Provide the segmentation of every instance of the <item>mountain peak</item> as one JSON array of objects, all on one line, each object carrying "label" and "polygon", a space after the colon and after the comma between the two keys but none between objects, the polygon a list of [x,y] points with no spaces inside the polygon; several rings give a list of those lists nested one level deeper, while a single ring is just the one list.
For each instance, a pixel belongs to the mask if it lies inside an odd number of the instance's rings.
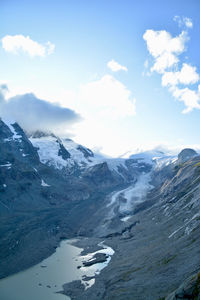
[{"label": "mountain peak", "polygon": [[193,149],[189,148],[186,148],[184,149],[178,154],[178,158],[179,162],[185,162],[195,156],[199,154]]},{"label": "mountain peak", "polygon": [[49,136],[56,137],[52,132],[42,131],[39,130],[35,131],[27,135],[30,136],[32,138],[38,138],[47,137]]}]

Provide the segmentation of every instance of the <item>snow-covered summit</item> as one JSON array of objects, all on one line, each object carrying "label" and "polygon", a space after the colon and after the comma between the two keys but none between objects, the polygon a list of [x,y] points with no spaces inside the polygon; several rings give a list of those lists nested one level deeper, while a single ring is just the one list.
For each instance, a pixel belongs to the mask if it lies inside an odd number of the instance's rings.
[{"label": "snow-covered summit", "polygon": [[54,166],[55,168],[62,169],[65,167],[71,167],[77,165],[81,168],[83,167],[90,166],[97,163],[102,161],[102,157],[100,155],[96,155],[89,149],[83,146],[76,143],[72,140],[67,138],[61,138],[57,137],[53,134],[42,134],[40,131],[40,134],[32,135],[29,139],[33,145],[33,146],[37,148],[40,159],[41,162],[50,165]]},{"label": "snow-covered summit", "polygon": [[165,166],[176,161],[177,159],[177,155],[173,155],[167,152],[168,151],[154,149],[152,150],[146,151],[135,154],[133,154],[128,158],[138,160],[148,164],[154,165],[156,168],[160,168]]},{"label": "snow-covered summit", "polygon": [[109,170],[123,177],[123,173],[127,171],[126,159],[122,158],[109,158],[102,155],[98,153],[95,153],[86,147],[79,144],[68,138],[62,138],[56,137],[54,134],[38,132],[32,135],[29,139],[33,145],[33,146],[37,148],[40,159],[41,162],[48,165],[61,170],[61,169],[66,168],[70,170],[72,168],[77,167],[81,169],[89,169],[93,167],[98,164],[107,163]]}]

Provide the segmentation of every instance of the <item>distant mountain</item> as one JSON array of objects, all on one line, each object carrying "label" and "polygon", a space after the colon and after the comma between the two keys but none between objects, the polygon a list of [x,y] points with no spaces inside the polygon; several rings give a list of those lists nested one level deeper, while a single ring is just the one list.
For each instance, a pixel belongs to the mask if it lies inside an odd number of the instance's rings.
[{"label": "distant mountain", "polygon": [[[132,175],[131,169],[133,169],[136,173],[136,169],[145,168],[151,168],[152,161],[142,161],[138,158],[134,159],[112,158],[108,158],[104,156],[99,154],[93,153],[93,151],[81,145],[76,143],[72,140],[68,138],[62,138],[58,137],[51,133],[36,132],[29,137],[29,139],[34,147],[37,149],[38,153],[41,163],[54,167],[56,169],[62,170],[62,172],[70,174],[84,174],[84,176],[89,173],[93,174],[96,169],[100,169],[100,165],[106,165],[114,177],[118,178],[118,180],[124,182],[128,182],[134,179]],[[95,166],[99,164],[99,167]]]},{"label": "distant mountain", "polygon": [[192,158],[195,156],[199,155],[198,154],[195,150],[188,148],[186,148],[182,150],[178,155],[178,161],[182,163],[183,163]]}]

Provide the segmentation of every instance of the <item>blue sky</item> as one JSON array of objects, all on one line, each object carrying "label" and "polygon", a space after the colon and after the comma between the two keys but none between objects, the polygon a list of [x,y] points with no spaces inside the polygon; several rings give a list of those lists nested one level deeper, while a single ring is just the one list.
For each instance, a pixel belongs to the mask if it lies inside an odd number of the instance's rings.
[{"label": "blue sky", "polygon": [[[0,17],[1,21],[0,34],[1,43],[0,52],[0,81],[7,84],[9,91],[6,96],[7,100],[12,96],[33,92],[36,97],[52,103],[56,102],[59,106],[73,110],[81,116],[81,120],[63,123],[55,128],[58,133],[70,135],[77,141],[89,147],[99,149],[107,154],[116,156],[130,150],[151,148],[161,144],[171,147],[179,147],[191,145],[199,146],[200,118],[200,88],[198,91],[200,68],[199,48],[200,42],[200,20],[199,16],[200,4],[199,0],[163,1],[71,1],[66,0],[48,1],[39,1],[1,0],[0,5]],[[31,114],[38,113],[34,108]],[[24,98],[21,103],[23,112]],[[54,123],[50,128],[54,131]]]}]

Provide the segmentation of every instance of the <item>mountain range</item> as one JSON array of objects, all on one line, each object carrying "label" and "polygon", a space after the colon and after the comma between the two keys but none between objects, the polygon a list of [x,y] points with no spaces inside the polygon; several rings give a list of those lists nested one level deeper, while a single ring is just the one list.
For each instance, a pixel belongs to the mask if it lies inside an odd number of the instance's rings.
[{"label": "mountain range", "polygon": [[0,266],[0,277],[3,278],[32,266],[53,253],[61,240],[76,237],[84,237],[97,240],[102,237],[115,251],[110,263],[96,278],[95,284],[80,295],[74,285],[66,287],[66,292],[73,299],[94,299],[152,300],[165,299],[169,300],[178,299],[200,299],[200,220],[200,155],[193,149],[184,149],[177,155],[168,155],[161,151],[149,151],[132,155],[128,158],[109,158],[94,152],[70,139],[56,136],[52,133],[38,131],[31,133],[27,133],[14,121],[0,119]]}]

